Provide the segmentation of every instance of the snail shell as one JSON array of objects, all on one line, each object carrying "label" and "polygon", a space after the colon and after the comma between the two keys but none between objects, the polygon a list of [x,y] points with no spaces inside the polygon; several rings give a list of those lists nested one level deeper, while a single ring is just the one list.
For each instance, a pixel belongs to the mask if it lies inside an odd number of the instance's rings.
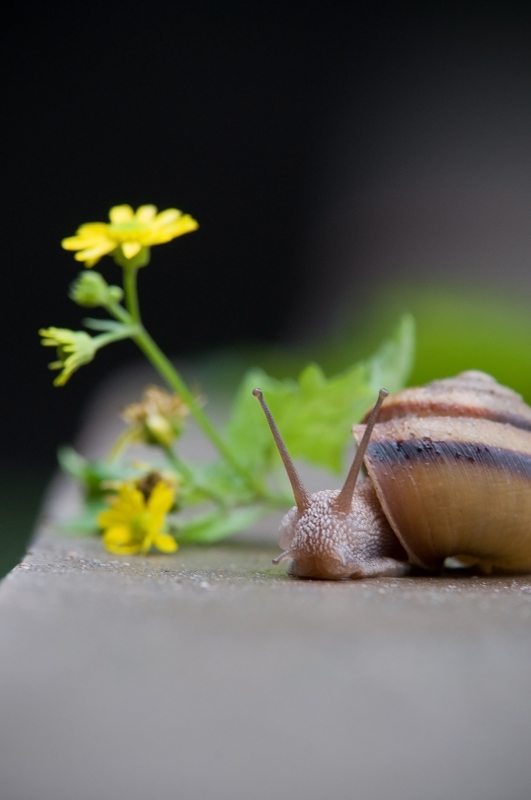
[{"label": "snail shell", "polygon": [[[410,562],[426,569],[440,569],[446,557],[454,556],[467,563],[478,563],[488,570],[495,568],[513,571],[531,571],[531,410],[515,392],[498,384],[493,378],[481,372],[469,371],[455,377],[397,393],[384,404],[371,436],[364,462],[382,509],[394,532],[407,553]],[[365,426],[354,426],[355,438],[360,441]]]}]

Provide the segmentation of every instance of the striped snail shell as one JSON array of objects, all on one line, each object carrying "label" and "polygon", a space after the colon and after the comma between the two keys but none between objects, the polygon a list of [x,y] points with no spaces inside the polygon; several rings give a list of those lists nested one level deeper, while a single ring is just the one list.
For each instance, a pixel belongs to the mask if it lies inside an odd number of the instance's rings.
[{"label": "striped snail shell", "polygon": [[[352,429],[359,448],[343,489],[308,493],[303,487],[259,390],[254,390],[265,411],[294,490],[296,504],[282,520],[280,542],[285,551],[275,562],[291,558],[289,573],[299,577],[337,579],[408,574],[412,565],[429,570],[439,570],[449,556],[468,564],[479,564],[484,570],[531,571],[531,410],[517,393],[498,384],[490,375],[472,370],[454,377],[398,392],[384,402],[385,390],[364,422]],[[357,481],[362,459],[369,476]]]},{"label": "striped snail shell", "polygon": [[[470,370],[455,377],[397,393],[383,406],[365,455],[365,465],[385,515],[407,553],[409,562],[428,569],[439,569],[448,555],[489,568],[525,571],[531,570],[531,410],[515,392],[498,384],[491,376]],[[354,436],[360,442],[364,427],[354,426]]]}]

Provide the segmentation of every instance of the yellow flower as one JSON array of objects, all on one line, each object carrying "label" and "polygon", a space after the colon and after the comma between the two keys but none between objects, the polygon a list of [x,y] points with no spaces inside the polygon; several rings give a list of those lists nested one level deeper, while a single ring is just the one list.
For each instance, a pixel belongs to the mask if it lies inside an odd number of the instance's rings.
[{"label": "yellow flower", "polygon": [[50,363],[49,368],[62,370],[53,382],[57,387],[65,384],[72,374],[76,370],[84,364],[88,363],[93,359],[97,349],[95,339],[85,332],[51,327],[39,330],[39,334],[43,337],[41,345],[56,347],[58,360]]},{"label": "yellow flower", "polygon": [[[197,229],[199,223],[189,215],[173,208],[157,213],[157,208],[153,205],[140,206],[135,213],[129,205],[112,207],[109,213],[110,223],[97,222],[84,224],[79,227],[75,236],[63,239],[61,243],[64,249],[76,251],[75,260],[85,262],[85,267],[92,267],[105,255],[116,251],[116,256],[124,258],[129,261],[139,255],[143,249],[148,253],[147,248],[153,245],[165,243],[179,236]],[[146,260],[136,266],[147,262]]]},{"label": "yellow flower", "polygon": [[165,553],[174,552],[178,546],[172,535],[162,531],[166,515],[174,503],[174,492],[165,481],[158,481],[147,497],[134,483],[124,483],[120,488],[118,497],[114,500],[111,507],[98,515],[98,523],[104,530],[103,540],[106,548],[113,553],[125,555],[139,553],[146,553],[153,547]]}]

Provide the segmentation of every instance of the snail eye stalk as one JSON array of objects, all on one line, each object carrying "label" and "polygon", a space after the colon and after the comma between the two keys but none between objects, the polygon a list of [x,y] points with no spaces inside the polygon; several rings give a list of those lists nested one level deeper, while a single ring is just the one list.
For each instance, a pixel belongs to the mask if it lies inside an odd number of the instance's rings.
[{"label": "snail eye stalk", "polygon": [[348,513],[351,508],[356,484],[365,454],[384,399],[390,394],[386,389],[381,389],[376,403],[372,411],[369,419],[361,442],[357,450],[352,464],[343,487],[336,498],[334,504],[334,509],[339,512]]},{"label": "snail eye stalk", "polygon": [[252,391],[253,396],[257,398],[264,412],[276,445],[282,460],[291,485],[298,510],[301,512],[310,507],[310,496],[302,483],[296,469],[269,409],[264,399],[261,389],[257,388]]}]

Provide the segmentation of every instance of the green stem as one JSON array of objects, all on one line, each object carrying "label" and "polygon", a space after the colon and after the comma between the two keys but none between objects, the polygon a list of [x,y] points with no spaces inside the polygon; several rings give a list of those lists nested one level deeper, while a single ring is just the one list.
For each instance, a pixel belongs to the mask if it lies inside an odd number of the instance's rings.
[{"label": "green stem", "polygon": [[111,302],[105,307],[108,312],[118,320],[126,324],[132,324],[133,322],[132,316],[117,302]]},{"label": "green stem", "polygon": [[252,478],[236,459],[230,449],[221,438],[212,424],[175,368],[144,328],[140,327],[139,333],[131,337],[172,389],[180,395],[190,409],[200,427],[219,452],[243,479],[249,488],[259,496],[263,496],[263,489]]},{"label": "green stem", "polygon": [[118,437],[112,446],[107,457],[109,461],[115,461],[118,457],[121,451],[130,444],[138,441],[138,432],[133,428],[126,428]]},{"label": "green stem", "polygon": [[100,334],[92,339],[94,340],[98,349],[110,343],[128,338],[135,339],[139,329],[137,325],[131,326],[124,326],[121,330]]},{"label": "green stem", "polygon": [[[259,497],[267,496],[262,486],[251,477],[234,456],[232,452],[219,435],[207,416],[204,412],[171,362],[165,355],[142,325],[138,300],[136,280],[138,268],[133,266],[124,267],[124,290],[126,307],[131,319],[137,325],[137,333],[131,337],[172,389],[179,394],[188,406],[196,421],[218,451],[241,477],[249,488]],[[122,307],[108,308],[116,316],[123,311]]]},{"label": "green stem", "polygon": [[135,323],[141,324],[140,312],[139,307],[137,291],[137,277],[138,267],[130,266],[123,269],[124,279],[124,289],[126,306],[128,311]]}]

